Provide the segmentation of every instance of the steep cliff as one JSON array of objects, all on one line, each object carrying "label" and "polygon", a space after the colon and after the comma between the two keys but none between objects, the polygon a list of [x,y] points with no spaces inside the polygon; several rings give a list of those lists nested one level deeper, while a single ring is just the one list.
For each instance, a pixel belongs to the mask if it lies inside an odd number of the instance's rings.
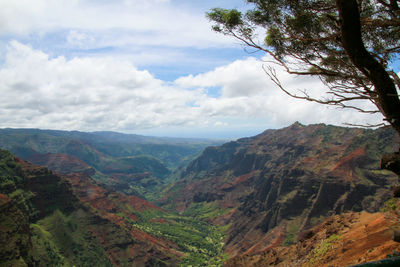
[{"label": "steep cliff", "polygon": [[[75,213],[80,211],[86,216],[91,215],[83,210],[78,200],[74,195],[68,182],[44,168],[36,166],[15,158],[11,153],[0,150],[0,191],[2,198],[2,214],[0,222],[1,236],[1,242],[7,242],[7,245],[1,246],[1,262],[13,266],[32,266],[59,265],[71,266],[77,264],[87,265],[90,261],[97,260],[106,266],[110,264],[108,257],[97,241],[89,238],[83,238],[87,236],[91,236],[87,229],[75,221]],[[67,237],[67,232],[72,234]]]},{"label": "steep cliff", "polygon": [[[393,228],[398,227],[399,214],[389,213],[368,213],[364,212],[358,213],[351,212],[333,216],[325,220],[317,226],[309,230],[302,233],[297,244],[289,246],[273,246],[257,252],[252,252],[229,259],[224,266],[229,267],[243,267],[252,266],[256,267],[269,266],[322,266],[326,267],[337,266],[347,266],[385,259],[388,257],[398,256],[398,252],[400,248],[400,244],[393,241]],[[398,266],[399,258],[396,263],[386,264],[371,264],[366,266]]]},{"label": "steep cliff", "polygon": [[182,179],[174,185],[160,202],[167,206],[173,207],[182,212],[200,205],[213,207],[221,213],[208,219],[214,222],[225,225],[230,224],[225,250],[229,255],[234,255],[264,249],[277,241],[276,237],[280,236],[279,243],[288,245],[295,242],[297,233],[318,223],[325,217],[347,211],[377,211],[384,201],[391,197],[392,186],[396,183],[397,177],[390,172],[380,170],[379,162],[382,154],[393,151],[394,147],[399,145],[394,132],[386,128],[371,130],[327,126],[322,124],[306,126],[296,123],[291,126],[280,130],[268,130],[257,136],[228,143],[218,147],[209,147],[182,172]]},{"label": "steep cliff", "polygon": [[[185,266],[189,264],[202,265],[209,263],[221,265],[222,260],[222,231],[217,227],[195,219],[168,212],[138,197],[123,194],[95,181],[85,171],[72,173],[61,176],[47,169],[16,158],[9,152],[0,149],[0,265],[15,266]],[[55,159],[51,155],[48,159]]]},{"label": "steep cliff", "polygon": [[19,157],[30,162],[43,166],[62,174],[74,172],[85,172],[97,180],[112,187],[115,191],[144,198],[155,198],[160,190],[165,184],[165,180],[175,168],[181,167],[195,157],[208,145],[218,143],[210,140],[169,138],[161,138],[106,132],[96,132],[92,133],[59,131],[32,129],[0,129],[0,148],[7,149]]},{"label": "steep cliff", "polygon": [[[126,197],[116,194],[109,197],[106,190],[96,186],[94,182],[81,176],[78,183],[71,176],[70,181],[46,169],[16,158],[10,153],[0,149],[0,241],[2,245],[0,251],[0,262],[6,265],[27,266],[93,266],[93,262],[101,266],[130,266],[134,263],[144,265],[148,264],[175,265],[182,254],[175,253],[166,246],[167,241],[159,242],[133,226],[124,216],[133,216],[134,212],[141,212],[158,208],[143,200],[133,197]],[[124,208],[114,205],[119,202]]]}]

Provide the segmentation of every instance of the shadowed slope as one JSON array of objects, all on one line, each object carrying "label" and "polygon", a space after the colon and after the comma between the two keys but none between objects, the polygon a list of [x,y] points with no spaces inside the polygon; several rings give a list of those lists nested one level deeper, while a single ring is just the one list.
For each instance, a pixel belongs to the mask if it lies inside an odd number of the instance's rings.
[{"label": "shadowed slope", "polygon": [[261,250],[274,245],[295,243],[298,232],[314,225],[328,216],[346,211],[377,211],[384,201],[390,198],[393,185],[398,177],[387,171],[380,170],[379,162],[381,155],[392,150],[398,142],[395,132],[387,128],[372,130],[327,126],[322,124],[306,126],[296,123],[289,127],[277,130],[268,130],[258,136],[246,138],[217,147],[208,147],[201,156],[188,165],[182,175],[182,179],[166,192],[166,197],[159,202],[182,211],[201,206],[207,206],[220,211],[220,215],[208,218],[212,221],[223,225],[230,224],[225,250],[229,255],[237,255],[250,250]]}]

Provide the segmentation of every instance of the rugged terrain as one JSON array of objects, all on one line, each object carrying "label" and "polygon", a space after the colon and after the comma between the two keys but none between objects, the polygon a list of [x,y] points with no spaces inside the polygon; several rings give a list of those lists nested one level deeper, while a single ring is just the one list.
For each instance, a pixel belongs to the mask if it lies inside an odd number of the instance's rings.
[{"label": "rugged terrain", "polygon": [[196,262],[200,264],[220,261],[222,235],[217,228],[205,223],[192,221],[188,218],[170,213],[140,198],[119,193],[99,185],[84,173],[72,173],[64,177],[58,175],[47,169],[16,158],[9,152],[0,150],[0,259],[2,266],[91,266],[96,262],[96,266],[176,266],[180,262]]},{"label": "rugged terrain", "polygon": [[348,211],[363,211],[376,212],[392,194],[393,185],[397,183],[398,177],[391,172],[380,170],[380,158],[382,154],[392,151],[399,144],[394,131],[388,128],[372,130],[327,126],[322,124],[306,126],[297,123],[281,130],[268,130],[257,136],[228,143],[218,147],[209,147],[181,173],[182,179],[170,188],[160,203],[172,207],[181,212],[194,207],[205,207],[216,212],[212,222],[224,225],[230,225],[227,235],[225,252],[232,256],[265,249],[272,245],[289,245],[296,242],[297,233],[314,226],[328,216]]},{"label": "rugged terrain", "polygon": [[[227,266],[266,266],[271,265],[292,266],[340,266],[384,258],[400,248],[392,240],[393,230],[399,224],[398,203],[391,199],[393,186],[398,183],[398,176],[380,169],[380,157],[399,148],[399,141],[391,128],[371,130],[330,126],[321,124],[306,126],[296,123],[286,128],[266,131],[256,136],[206,148],[199,156],[183,167],[185,163],[209,143],[201,141],[157,139],[106,132],[89,134],[77,132],[26,130],[0,130],[0,145],[11,150],[24,160],[18,158],[6,151],[0,150],[0,222],[1,262],[10,266],[52,265],[63,266],[92,266],[94,261],[103,266],[221,266],[225,260]],[[386,213],[377,213],[382,207],[386,207]]]},{"label": "rugged terrain", "polygon": [[393,241],[393,229],[399,228],[399,214],[394,212],[380,213],[365,213],[367,212],[353,213],[345,213],[330,217],[317,226],[300,234],[299,240],[296,244],[289,246],[280,246],[267,248],[263,251],[251,252],[229,259],[224,266],[230,267],[265,266],[347,266],[369,262],[384,259],[391,256],[396,256],[400,250],[400,244]]},{"label": "rugged terrain", "polygon": [[81,262],[86,265],[91,261],[97,260],[106,266],[112,266],[103,248],[97,240],[91,238],[92,234],[85,224],[90,221],[95,222],[102,222],[99,217],[85,209],[74,195],[68,182],[44,168],[32,165],[17,159],[7,151],[0,151],[1,188],[1,207],[0,232],[2,245],[1,258],[4,266],[17,266],[72,265],[76,262]]},{"label": "rugged terrain", "polygon": [[9,150],[17,156],[28,161],[48,168],[59,173],[78,173],[85,172],[98,181],[110,186],[115,190],[126,194],[138,196],[144,198],[151,198],[155,197],[152,193],[158,191],[168,181],[164,180],[177,168],[184,166],[193,159],[207,146],[221,143],[221,141],[194,139],[147,137],[138,135],[109,132],[97,132],[87,133],[75,131],[61,131],[30,129],[0,129],[0,148]]}]

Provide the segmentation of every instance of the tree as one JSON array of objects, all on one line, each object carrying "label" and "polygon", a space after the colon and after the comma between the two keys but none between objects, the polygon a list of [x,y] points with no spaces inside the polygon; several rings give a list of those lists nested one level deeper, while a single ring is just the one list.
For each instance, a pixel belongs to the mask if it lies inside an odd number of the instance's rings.
[{"label": "tree", "polygon": [[[328,97],[314,97],[304,90],[300,94],[288,91],[281,83],[273,67],[265,67],[266,72],[274,83],[290,96],[324,104],[354,109],[367,113],[382,113],[386,121],[400,134],[400,79],[392,68],[392,64],[397,60],[400,53],[400,0],[246,0],[253,8],[244,13],[234,9],[230,10],[219,8],[215,8],[206,15],[214,23],[213,30],[236,38],[248,46],[265,52],[272,58],[272,62],[285,68],[288,73],[296,75],[307,75],[319,77],[326,87]],[[357,105],[357,101],[371,101],[377,109],[367,110]],[[264,38],[260,39],[259,30],[265,31]]]}]

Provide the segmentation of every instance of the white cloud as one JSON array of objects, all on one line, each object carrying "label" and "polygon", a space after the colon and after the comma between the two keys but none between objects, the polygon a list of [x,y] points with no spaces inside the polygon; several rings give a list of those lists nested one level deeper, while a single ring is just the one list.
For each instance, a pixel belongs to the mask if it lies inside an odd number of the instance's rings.
[{"label": "white cloud", "polygon": [[[205,16],[205,12],[216,5],[230,6],[235,7],[238,3],[245,4],[240,0],[220,0],[217,4],[213,1],[155,0],[117,0],[113,1],[99,0],[20,0],[16,1],[0,0],[0,65],[4,60],[6,46],[10,40],[15,40],[40,50],[44,51],[52,57],[64,56],[69,59],[75,57],[85,57],[110,56],[124,60],[129,60],[136,66],[148,69],[152,74],[170,81],[181,75],[203,72],[222,64],[230,62],[232,57],[240,58],[242,54],[240,46],[227,37],[213,32],[210,24]],[[222,49],[228,49],[228,53],[221,53]]]},{"label": "white cloud", "polygon": [[[307,101],[291,98],[278,88],[268,77],[263,70],[261,61],[254,58],[236,61],[226,66],[217,68],[213,71],[195,76],[191,75],[177,79],[175,83],[181,87],[186,88],[201,88],[206,91],[208,88],[221,87],[221,97],[207,99],[201,106],[204,112],[212,116],[224,114],[228,116],[240,116],[240,115],[252,117],[267,118],[271,127],[281,127],[297,121],[308,124],[313,123],[324,123],[340,125],[343,124],[377,124],[382,122],[382,116],[379,114],[375,115],[363,114],[357,111],[312,103]],[[287,73],[282,69],[276,68],[277,74],[285,88],[292,92],[299,92],[299,90],[305,90],[313,96],[324,96],[326,88],[319,80],[309,77],[298,77]],[[371,103],[364,101],[357,106],[367,109],[375,109]]]},{"label": "white cloud", "polygon": [[[253,127],[263,123],[262,128],[285,126],[297,120],[304,123],[315,123],[322,122],[334,124],[349,123],[362,124],[382,122],[381,116],[364,115],[357,112],[332,108],[291,98],[278,89],[268,78],[262,69],[263,62],[254,58],[236,61],[201,74],[181,77],[171,84],[153,77],[156,70],[139,70],[136,66],[156,66],[160,69],[170,71],[173,77],[180,76],[179,71],[189,72],[203,70],[220,62],[228,62],[242,56],[225,53],[217,54],[212,48],[239,47],[232,39],[213,33],[203,13],[212,6],[243,7],[244,0],[203,1],[167,0],[117,0],[113,1],[99,0],[0,0],[0,91],[2,98],[0,105],[0,127],[32,127],[83,130],[118,130],[122,131],[151,128],[185,127],[189,126],[197,129],[214,126],[220,129],[228,128]],[[278,74],[287,89],[303,89],[321,96],[323,87],[319,81],[304,77],[297,78],[278,69]],[[105,49],[104,53],[91,53],[97,50]],[[20,41],[10,42],[10,37]],[[193,48],[197,48],[196,53],[192,53]]]},{"label": "white cloud", "polygon": [[[0,91],[2,98],[0,105],[0,127],[26,127],[91,131],[100,130],[132,131],[155,128],[181,127],[238,129],[238,127],[254,127],[261,128],[285,126],[296,121],[308,124],[321,122],[335,124],[346,123],[371,123],[380,122],[381,117],[365,116],[356,112],[339,110],[291,98],[284,94],[271,83],[261,68],[261,63],[253,58],[237,61],[209,72],[195,76],[180,77],[173,83],[166,83],[153,77],[148,71],[136,69],[130,62],[119,59],[103,57],[75,58],[69,60],[63,57],[52,58],[40,51],[15,41],[9,44],[5,62],[0,69]],[[318,91],[321,85],[318,81],[301,78],[296,79],[278,71],[288,88],[306,87]],[[217,96],[206,94],[210,87],[220,88],[221,94]]]},{"label": "white cloud", "polygon": [[187,124],[200,115],[196,108],[188,105],[192,102],[204,97],[200,91],[193,90],[189,91],[167,85],[160,80],[155,79],[149,72],[138,70],[128,62],[109,58],[75,58],[67,61],[64,57],[50,58],[44,53],[30,48],[17,42],[12,42],[9,47],[5,64],[0,70],[0,85],[2,97],[0,120],[0,127],[33,127],[67,129],[96,130],[105,129],[120,130],[155,127],[162,125],[174,125]]},{"label": "white cloud", "polygon": [[198,75],[194,77],[192,76],[182,77],[176,80],[176,84],[186,88],[195,87],[213,87],[217,86],[222,87],[221,93],[223,97],[231,98],[234,97],[258,95],[262,94],[266,84],[271,82],[266,77],[262,69],[262,62],[254,58],[248,58],[246,61],[238,60],[226,66],[218,67],[213,71]]},{"label": "white cloud", "polygon": [[[14,34],[27,35],[33,33],[47,33],[65,29],[69,29],[74,33],[85,32],[85,37],[79,36],[69,36],[69,41],[78,37],[80,47],[83,41],[88,40],[87,45],[97,46],[161,45],[177,47],[213,47],[223,45],[230,47],[232,43],[230,39],[212,32],[204,13],[178,7],[166,0],[130,0],[108,1],[60,0],[20,0],[16,1],[0,0],[0,34]],[[70,46],[76,42],[69,42]]]}]

